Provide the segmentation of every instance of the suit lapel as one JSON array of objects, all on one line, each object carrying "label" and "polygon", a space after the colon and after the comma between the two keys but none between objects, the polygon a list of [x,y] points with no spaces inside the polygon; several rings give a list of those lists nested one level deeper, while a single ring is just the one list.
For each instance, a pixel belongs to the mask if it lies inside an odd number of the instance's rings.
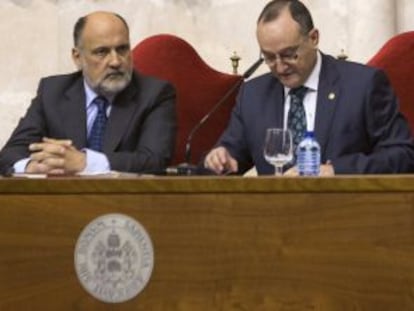
[{"label": "suit lapel", "polygon": [[275,83],[275,87],[270,88],[271,93],[265,96],[265,102],[261,104],[264,105],[265,117],[263,125],[265,129],[270,128],[283,128],[284,122],[284,89],[283,85],[274,78]]},{"label": "suit lapel", "polygon": [[61,114],[63,122],[63,127],[66,137],[70,138],[75,146],[78,148],[82,148],[86,146],[86,121],[85,92],[83,84],[83,80],[80,74],[79,77],[71,87],[66,91],[61,107]]},{"label": "suit lapel", "polygon": [[136,101],[133,100],[135,96],[138,91],[137,84],[138,86],[138,79],[134,74],[131,82],[125,90],[115,97],[112,107],[105,134],[103,146],[103,150],[105,153],[109,152],[113,152],[123,136],[126,131],[131,119],[134,117],[137,106]]},{"label": "suit lapel", "polygon": [[335,67],[334,60],[327,56],[322,55],[322,65],[318,89],[318,93],[315,123],[315,135],[318,141],[321,146],[322,154],[321,158],[323,161],[327,160],[325,155],[327,146],[328,145],[335,109],[340,96],[339,80],[339,76]]},{"label": "suit lapel", "polygon": [[276,93],[276,127],[279,128],[283,128],[284,122],[285,99],[284,88],[282,84],[278,83],[278,85]]}]

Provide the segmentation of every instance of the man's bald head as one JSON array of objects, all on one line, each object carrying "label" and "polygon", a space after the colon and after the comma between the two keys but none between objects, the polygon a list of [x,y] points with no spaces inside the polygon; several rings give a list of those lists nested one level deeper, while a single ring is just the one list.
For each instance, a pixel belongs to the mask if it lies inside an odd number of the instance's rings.
[{"label": "man's bald head", "polygon": [[128,33],[129,33],[129,27],[127,23],[123,17],[116,13],[110,12],[101,11],[97,11],[79,18],[75,24],[73,32],[74,45],[75,47],[79,47],[80,42],[83,31],[88,21],[92,21],[102,19],[108,19],[113,18],[117,19],[121,21],[125,27]]}]

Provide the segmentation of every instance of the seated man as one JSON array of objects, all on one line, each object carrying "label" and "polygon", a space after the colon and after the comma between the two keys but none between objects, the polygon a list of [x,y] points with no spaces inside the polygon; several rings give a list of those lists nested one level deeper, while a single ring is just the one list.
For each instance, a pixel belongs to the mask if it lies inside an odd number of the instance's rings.
[{"label": "seated man", "polygon": [[[257,37],[264,61],[269,67],[271,72],[249,81],[242,86],[228,127],[220,138],[216,148],[209,152],[204,161],[204,166],[219,174],[231,172],[244,173],[252,162],[256,167],[258,174],[273,174],[274,168],[264,160],[263,153],[266,128],[289,128],[292,132],[295,145],[299,142],[306,129],[313,131],[321,147],[321,175],[380,173],[401,173],[414,172],[414,150],[413,139],[407,122],[398,110],[398,102],[386,76],[382,71],[359,64],[337,60],[318,51],[319,32],[314,27],[311,15],[305,6],[299,0],[273,0],[266,5],[259,17],[257,24]],[[296,167],[292,167],[284,174],[297,175]],[[291,102],[291,98],[297,99],[300,92],[302,98]]]},{"label": "seated man", "polygon": [[40,82],[37,94],[21,121],[0,153],[0,172],[4,174],[12,172],[59,174],[72,174],[80,172],[101,172],[112,170],[134,172],[157,171],[167,166],[173,154],[176,129],[175,100],[175,90],[169,83],[140,75],[133,71],[128,25],[121,16],[108,12],[95,12],[77,20],[74,29],[74,47],[72,51],[72,57],[79,70],[75,73],[44,78]]}]

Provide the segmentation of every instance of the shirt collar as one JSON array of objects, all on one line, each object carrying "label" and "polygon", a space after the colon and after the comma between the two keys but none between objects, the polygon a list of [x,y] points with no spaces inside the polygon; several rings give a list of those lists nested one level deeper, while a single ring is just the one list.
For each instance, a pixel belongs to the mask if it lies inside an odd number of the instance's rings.
[{"label": "shirt collar", "polygon": [[84,85],[86,101],[86,108],[87,108],[91,105],[93,100],[98,96],[90,87],[84,79]]},{"label": "shirt collar", "polygon": [[[83,82],[84,84],[86,103],[86,108],[89,108],[95,98],[99,96],[88,84],[84,78]],[[112,104],[114,98],[113,97],[111,98],[107,98],[109,104]]]},{"label": "shirt collar", "polygon": [[[318,90],[319,78],[321,70],[322,62],[322,57],[320,52],[318,49],[317,54],[317,56],[316,63],[311,73],[308,78],[303,85],[307,87],[309,90],[316,91]],[[285,95],[289,94],[290,88],[286,87],[284,87]]]}]

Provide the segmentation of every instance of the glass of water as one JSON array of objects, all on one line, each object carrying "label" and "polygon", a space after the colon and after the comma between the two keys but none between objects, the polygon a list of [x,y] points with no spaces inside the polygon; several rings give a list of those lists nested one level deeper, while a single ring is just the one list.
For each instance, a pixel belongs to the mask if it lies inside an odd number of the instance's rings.
[{"label": "glass of water", "polygon": [[283,173],[283,166],[288,162],[292,161],[293,157],[293,148],[291,131],[289,129],[275,128],[269,128],[266,130],[266,134],[264,146],[264,156],[266,161],[275,167],[275,175],[280,177]]}]

